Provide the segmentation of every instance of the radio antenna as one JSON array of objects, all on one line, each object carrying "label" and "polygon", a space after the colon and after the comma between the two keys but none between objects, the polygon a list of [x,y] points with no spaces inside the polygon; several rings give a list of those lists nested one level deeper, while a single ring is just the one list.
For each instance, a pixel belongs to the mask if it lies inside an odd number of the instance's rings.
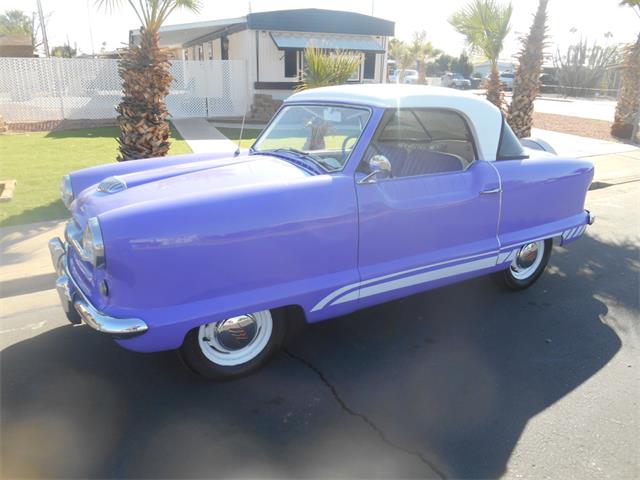
[{"label": "radio antenna", "polygon": [[240,154],[241,146],[241,142],[243,134],[245,124],[246,114],[246,108],[242,119],[242,120],[240,133],[238,141],[237,149],[234,154],[234,156],[238,156]]}]

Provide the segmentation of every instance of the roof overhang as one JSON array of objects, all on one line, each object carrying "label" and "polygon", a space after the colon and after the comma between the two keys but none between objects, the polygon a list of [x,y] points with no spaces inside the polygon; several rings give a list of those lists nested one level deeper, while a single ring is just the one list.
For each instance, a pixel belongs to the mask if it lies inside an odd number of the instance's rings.
[{"label": "roof overhang", "polygon": [[377,36],[393,36],[395,32],[395,22],[376,17],[352,12],[320,9],[294,9],[276,11],[251,13],[246,16],[248,28],[255,30],[288,31],[319,33],[330,33]]},{"label": "roof overhang", "polygon": [[308,46],[313,45],[318,48],[333,50],[345,50],[378,53],[383,53],[386,51],[379,43],[372,39],[364,37],[360,38],[356,37],[345,38],[305,34],[301,34],[293,35],[289,34],[271,33],[271,37],[279,50],[285,50],[289,49],[302,50]]},{"label": "roof overhang", "polygon": [[[233,18],[183,24],[162,26],[159,30],[160,38],[160,46],[167,47],[178,47],[197,40],[204,37],[238,24],[244,24],[246,29],[246,17]],[[139,40],[140,34],[139,30],[130,30],[130,40],[135,43]]]}]

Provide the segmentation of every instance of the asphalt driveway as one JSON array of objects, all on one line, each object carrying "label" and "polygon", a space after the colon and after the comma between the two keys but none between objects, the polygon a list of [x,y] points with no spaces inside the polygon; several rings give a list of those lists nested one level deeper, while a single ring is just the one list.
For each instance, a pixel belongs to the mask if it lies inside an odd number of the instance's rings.
[{"label": "asphalt driveway", "polygon": [[599,217],[586,236],[566,249],[555,248],[547,274],[532,289],[521,293],[505,293],[484,277],[300,329],[289,339],[286,350],[261,372],[237,381],[219,384],[203,382],[181,366],[173,353],[139,354],[128,352],[87,328],[67,326],[52,289],[4,299],[1,329],[1,459],[2,477],[114,478],[135,477],[176,478],[244,477],[475,478],[638,478],[640,474],[639,274],[640,270],[637,181],[590,191],[588,205]]}]

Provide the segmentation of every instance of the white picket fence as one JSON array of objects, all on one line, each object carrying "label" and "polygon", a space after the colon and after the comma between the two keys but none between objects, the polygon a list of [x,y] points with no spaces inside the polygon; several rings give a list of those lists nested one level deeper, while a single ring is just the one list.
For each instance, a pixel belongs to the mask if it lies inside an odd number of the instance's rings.
[{"label": "white picket fence", "polygon": [[[8,122],[24,122],[71,119],[103,119],[116,117],[115,107],[121,100],[121,79],[118,74],[117,59],[15,58],[0,58],[0,115]],[[166,99],[168,110],[174,118],[196,117],[241,116],[247,109],[249,90],[245,60],[211,60],[206,61],[172,61],[171,72],[174,78],[170,93]]]}]

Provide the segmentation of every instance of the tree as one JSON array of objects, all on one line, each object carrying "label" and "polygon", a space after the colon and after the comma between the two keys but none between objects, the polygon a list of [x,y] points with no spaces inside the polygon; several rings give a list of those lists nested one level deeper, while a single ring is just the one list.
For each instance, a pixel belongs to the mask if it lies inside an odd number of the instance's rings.
[{"label": "tree", "polygon": [[392,38],[389,43],[389,57],[393,59],[396,63],[396,68],[399,72],[396,78],[396,83],[401,83],[404,77],[405,70],[415,65],[416,60],[415,55],[410,46],[398,39]]},{"label": "tree", "polygon": [[[636,42],[626,45],[623,50],[621,69],[621,84],[616,107],[614,119],[611,129],[611,134],[616,137],[638,141],[638,125],[640,120],[640,35],[639,33]],[[625,0],[620,3],[630,7],[640,16],[640,0]]]},{"label": "tree", "polygon": [[451,61],[450,66],[451,72],[458,73],[465,78],[469,78],[473,71],[474,66],[470,63],[469,58],[463,51],[458,58]]},{"label": "tree", "polygon": [[618,55],[617,47],[612,45],[603,47],[594,43],[590,47],[587,40],[580,39],[576,44],[570,45],[564,55],[557,50],[553,58],[556,74],[561,91],[566,95],[573,96],[591,96],[598,87],[607,70],[617,63]]},{"label": "tree", "polygon": [[71,58],[76,56],[76,50],[68,45],[64,45],[62,46],[56,46],[52,48],[51,52],[51,56],[56,57],[67,58]]},{"label": "tree", "polygon": [[487,87],[486,98],[504,112],[504,97],[502,84],[500,80],[497,64],[500,53],[503,48],[504,41],[510,30],[510,22],[512,11],[512,4],[502,5],[493,0],[475,0],[453,14],[449,22],[458,32],[465,36],[467,43],[473,51],[486,57],[491,63],[491,72]]},{"label": "tree", "polygon": [[414,32],[413,41],[409,48],[410,50],[410,57],[413,57],[418,64],[418,83],[425,83],[426,71],[426,63],[435,56],[441,53],[441,51],[433,47],[432,43],[426,40],[426,31],[424,31]]},{"label": "tree", "polygon": [[118,161],[163,156],[167,154],[170,146],[169,138],[170,130],[167,120],[168,113],[165,101],[173,78],[170,73],[170,52],[159,45],[159,29],[174,10],[181,7],[198,13],[200,6],[199,0],[117,0],[96,0],[99,6],[108,10],[122,8],[126,2],[134,11],[141,25],[139,44],[131,44],[122,53],[119,63],[119,73],[123,81],[123,98],[117,108],[120,131]]},{"label": "tree", "polygon": [[302,82],[298,89],[301,90],[326,86],[344,84],[353,74],[359,67],[361,63],[361,57],[350,52],[341,50],[333,51],[315,47],[314,45],[308,45],[305,50],[305,68]]},{"label": "tree", "polygon": [[31,36],[33,31],[33,22],[32,18],[26,15],[21,10],[9,10],[0,15],[0,35],[26,35]]},{"label": "tree", "polygon": [[515,134],[521,138],[530,136],[533,120],[534,101],[539,92],[541,70],[547,33],[547,24],[546,26],[548,0],[540,0],[528,35],[522,39],[522,46],[518,56],[518,64],[514,77],[512,101],[509,108],[508,121]]}]

